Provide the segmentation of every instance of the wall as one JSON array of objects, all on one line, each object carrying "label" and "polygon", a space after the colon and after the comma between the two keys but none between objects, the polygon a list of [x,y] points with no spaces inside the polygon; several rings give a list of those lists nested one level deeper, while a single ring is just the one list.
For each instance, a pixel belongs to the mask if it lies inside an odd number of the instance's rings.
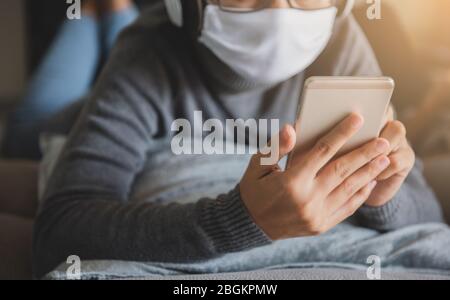
[{"label": "wall", "polygon": [[[432,46],[450,46],[450,19],[448,16],[450,9],[450,0],[433,0],[429,1],[421,0],[381,0],[385,4],[390,6],[397,10],[398,16],[400,20],[404,25],[409,34],[411,39],[418,50],[427,50],[425,48]],[[367,5],[367,0],[357,0],[358,4],[363,5]]]}]

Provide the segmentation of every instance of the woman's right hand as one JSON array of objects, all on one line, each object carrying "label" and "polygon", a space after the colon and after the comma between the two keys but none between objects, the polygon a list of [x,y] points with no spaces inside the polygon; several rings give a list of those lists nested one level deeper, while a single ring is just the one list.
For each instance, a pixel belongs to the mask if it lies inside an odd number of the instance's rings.
[{"label": "woman's right hand", "polygon": [[[390,148],[389,142],[383,139],[377,139],[335,160],[335,156],[351,137],[361,129],[364,120],[358,115],[352,114],[343,121],[324,137],[307,153],[295,158],[294,162],[287,171],[282,171],[278,165],[266,166],[261,164],[262,154],[254,155],[240,184],[241,197],[255,223],[273,240],[316,235],[326,232],[352,215],[361,207],[368,198],[376,185],[376,179],[391,163],[385,154]],[[279,160],[292,151],[296,142],[296,134],[292,126],[285,126],[279,133]]]}]

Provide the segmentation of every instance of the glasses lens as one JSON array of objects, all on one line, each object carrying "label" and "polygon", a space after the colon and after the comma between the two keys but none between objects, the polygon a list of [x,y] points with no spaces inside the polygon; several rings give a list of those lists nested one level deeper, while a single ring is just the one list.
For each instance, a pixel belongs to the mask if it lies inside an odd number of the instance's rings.
[{"label": "glasses lens", "polygon": [[219,3],[222,9],[230,11],[252,11],[259,10],[267,6],[268,2],[267,0],[219,0]]},{"label": "glasses lens", "polygon": [[336,0],[290,0],[290,3],[292,7],[304,10],[314,10],[326,8],[331,7],[336,5]]}]

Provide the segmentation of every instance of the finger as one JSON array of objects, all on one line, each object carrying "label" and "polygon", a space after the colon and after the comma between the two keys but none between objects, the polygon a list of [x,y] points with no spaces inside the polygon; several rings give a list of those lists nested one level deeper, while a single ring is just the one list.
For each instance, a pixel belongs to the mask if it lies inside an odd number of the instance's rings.
[{"label": "finger", "polygon": [[361,128],[364,121],[362,117],[355,113],[353,113],[342,121],[325,136],[318,141],[311,151],[306,154],[301,164],[298,164],[290,169],[294,172],[297,173],[303,170],[308,170],[314,177],[338,152]]},{"label": "finger", "polygon": [[391,162],[390,166],[377,177],[377,181],[383,181],[392,177],[393,176],[411,168],[414,164],[415,158],[414,152],[406,150],[397,152],[389,156]]},{"label": "finger", "polygon": [[296,142],[296,133],[294,128],[290,125],[285,125],[280,132],[278,136],[279,140],[279,145],[277,155],[277,162],[278,162],[287,155],[294,149]]},{"label": "finger", "polygon": [[383,155],[377,158],[367,165],[356,172],[348,178],[336,189],[330,194],[329,199],[332,199],[327,204],[327,209],[332,212],[336,210],[343,205],[361,189],[368,184],[376,179],[385,169],[389,167],[390,162],[388,157]]},{"label": "finger", "polygon": [[332,228],[338,224],[339,224],[355,214],[358,209],[362,207],[369,197],[377,185],[377,181],[371,181],[354,195],[342,206],[332,214],[326,227]]},{"label": "finger", "polygon": [[406,129],[402,122],[396,121],[389,121],[385,127],[382,131],[380,137],[385,139],[388,140],[391,146],[389,153],[385,153],[387,154],[397,151],[405,140],[406,138]]},{"label": "finger", "polygon": [[[296,143],[296,136],[294,128],[290,125],[285,125],[276,136],[274,136],[269,144],[269,147],[271,151],[269,154],[264,154],[260,152],[252,157],[248,170],[249,175],[255,178],[260,178],[275,170],[279,168],[278,163],[281,159],[291,152],[294,148]],[[273,157],[273,164],[266,164],[262,163],[264,158],[268,158]],[[271,143],[276,139],[277,139],[277,143]],[[272,145],[274,147],[272,150]]]},{"label": "finger", "polygon": [[324,191],[328,193],[336,189],[345,180],[354,173],[380,155],[386,153],[390,148],[389,142],[384,139],[376,139],[368,143],[362,147],[334,161],[325,167],[318,175],[317,180],[324,187]]}]

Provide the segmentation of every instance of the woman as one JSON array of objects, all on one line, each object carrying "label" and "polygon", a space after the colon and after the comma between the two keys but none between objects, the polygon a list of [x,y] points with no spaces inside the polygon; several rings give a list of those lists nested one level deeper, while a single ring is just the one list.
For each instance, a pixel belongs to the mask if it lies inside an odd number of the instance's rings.
[{"label": "woman", "polygon": [[[270,1],[166,0],[166,8],[158,6],[124,35],[69,137],[49,181],[40,213],[36,220],[33,240],[35,275],[40,278],[65,261],[69,255],[77,255],[85,260],[110,260],[177,263],[208,262],[232,253],[242,255],[244,250],[260,250],[277,242],[296,243],[299,249],[311,249],[307,237],[317,236],[319,244],[330,229],[347,230],[339,224],[355,213],[357,226],[350,228],[350,235],[370,227],[374,231],[394,231],[411,225],[442,221],[440,208],[415,163],[414,154],[406,139],[404,125],[394,120],[387,122],[380,138],[336,160],[331,158],[364,123],[358,116],[351,116],[331,131],[307,153],[300,154],[286,171],[279,170],[278,164],[262,167],[259,154],[249,160],[244,156],[227,158],[204,155],[199,157],[175,156],[170,146],[172,121],[183,118],[195,125],[195,111],[202,111],[204,119],[277,119],[283,124],[290,124],[295,117],[295,109],[304,79],[309,75],[378,76],[381,72],[366,39],[353,18],[347,17],[334,1],[274,0]],[[288,154],[295,145],[294,129],[288,125],[280,133],[279,158]],[[332,253],[319,246],[320,252],[310,251],[292,262],[311,260],[334,260]],[[405,267],[426,267],[406,263]],[[310,257],[313,252],[323,257]]]}]

